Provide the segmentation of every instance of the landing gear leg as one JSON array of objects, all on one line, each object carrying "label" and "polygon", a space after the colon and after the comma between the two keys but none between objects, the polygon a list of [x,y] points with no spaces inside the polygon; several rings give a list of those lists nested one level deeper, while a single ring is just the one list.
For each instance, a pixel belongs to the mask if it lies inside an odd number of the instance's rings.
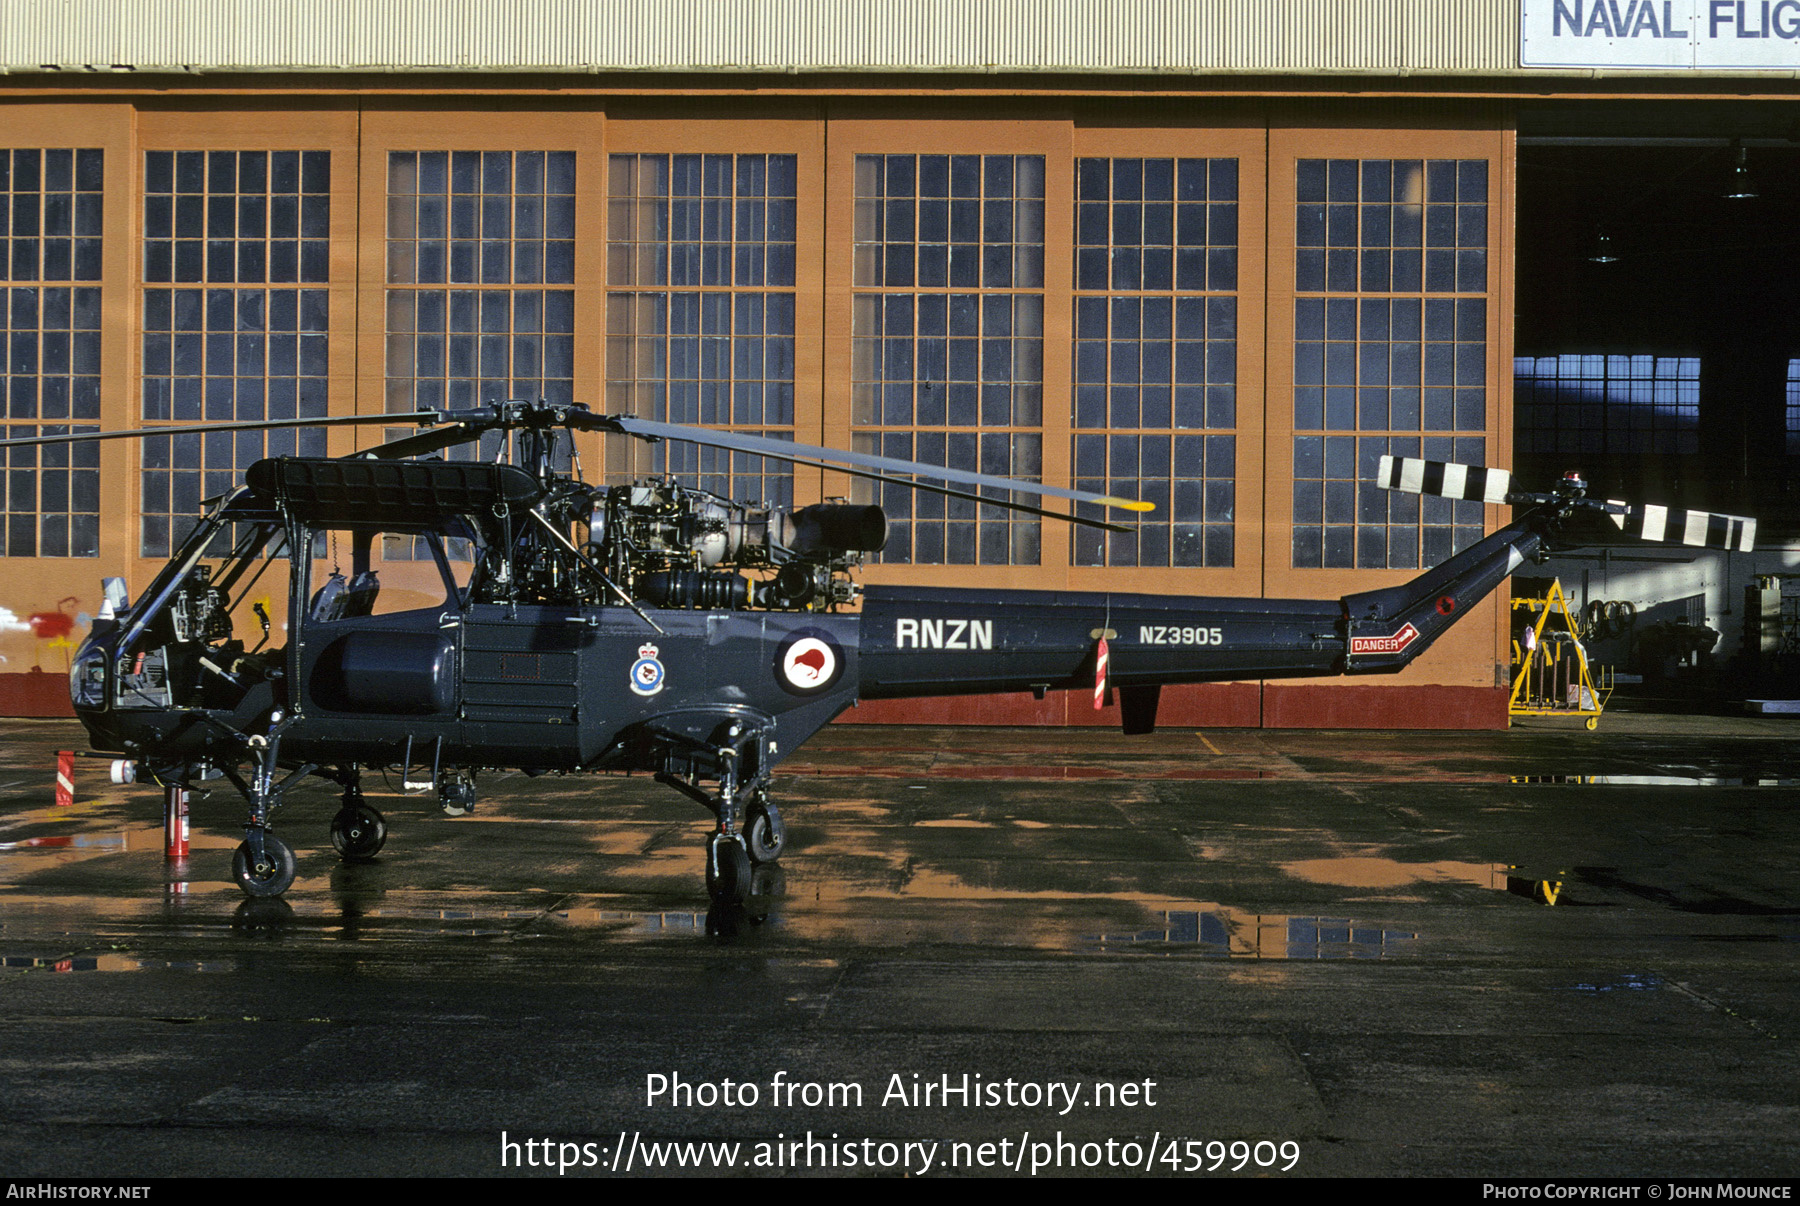
[{"label": "landing gear leg", "polygon": [[249,743],[254,764],[248,785],[227,768],[226,773],[250,803],[250,814],[246,824],[246,838],[233,855],[233,875],[244,894],[254,897],[277,897],[286,891],[296,879],[297,863],[293,850],[269,830],[269,815],[278,807],[287,788],[319,768],[313,763],[303,764],[278,783],[276,779],[282,724],[278,721],[267,736],[251,736]]},{"label": "landing gear leg", "polygon": [[715,906],[741,905],[751,895],[754,867],[777,859],[785,842],[785,830],[779,812],[767,798],[767,761],[761,748],[767,729],[751,730],[747,744],[745,726],[734,720],[709,742],[685,742],[684,755],[705,754],[700,765],[717,769],[718,793],[709,795],[697,782],[691,761],[685,777],[671,770],[659,771],[655,779],[702,805],[717,817],[717,827],[708,842],[706,856],[706,885]]},{"label": "landing gear leg", "polygon": [[707,858],[707,884],[709,895],[718,904],[741,904],[748,896],[751,877],[751,859],[741,827],[740,806],[741,792],[738,781],[738,761],[735,746],[720,750],[722,768],[717,806],[718,829],[709,842]]}]

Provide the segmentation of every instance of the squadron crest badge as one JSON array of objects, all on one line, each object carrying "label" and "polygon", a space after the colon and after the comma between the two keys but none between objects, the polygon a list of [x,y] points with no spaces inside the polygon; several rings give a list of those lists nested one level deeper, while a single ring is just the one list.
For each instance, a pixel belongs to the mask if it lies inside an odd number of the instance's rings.
[{"label": "squadron crest badge", "polygon": [[645,644],[638,649],[639,657],[630,668],[630,686],[635,693],[645,696],[652,696],[662,691],[665,681],[665,667],[658,657],[659,649],[653,644]]}]

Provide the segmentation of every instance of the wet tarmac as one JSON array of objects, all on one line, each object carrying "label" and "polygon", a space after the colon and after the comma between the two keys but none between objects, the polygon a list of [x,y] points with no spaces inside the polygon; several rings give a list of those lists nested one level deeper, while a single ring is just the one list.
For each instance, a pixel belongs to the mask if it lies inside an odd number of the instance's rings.
[{"label": "wet tarmac", "polygon": [[299,851],[299,881],[281,902],[247,902],[228,878],[243,808],[223,793],[196,802],[190,859],[165,862],[158,790],[107,785],[104,761],[78,761],[75,805],[53,805],[54,750],[81,744],[74,724],[0,720],[0,1169],[18,1176],[524,1175],[607,1174],[681,1156],[652,1142],[737,1142],[736,1167],[764,1163],[943,1176],[1018,1157],[1021,1171],[1100,1173],[1208,1173],[1316,1175],[1793,1176],[1800,1130],[1800,719],[1608,714],[1595,734],[1552,719],[1500,733],[1358,733],[1172,729],[1144,739],[1091,730],[832,727],[786,764],[775,786],[790,828],[790,848],[746,909],[708,910],[701,885],[704,813],[646,778],[487,777],[473,815],[445,818],[430,801],[372,784],[391,837],[373,864],[340,864],[326,834],[337,799],[324,785],[294,792],[277,829]]}]

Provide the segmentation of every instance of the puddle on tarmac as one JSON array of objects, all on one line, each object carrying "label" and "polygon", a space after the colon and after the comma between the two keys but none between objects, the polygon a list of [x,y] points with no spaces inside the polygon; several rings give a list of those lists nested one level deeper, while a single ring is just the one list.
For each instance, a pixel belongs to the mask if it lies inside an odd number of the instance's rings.
[{"label": "puddle on tarmac", "polygon": [[1086,941],[1099,949],[1180,951],[1220,958],[1276,960],[1382,959],[1415,954],[1418,932],[1388,929],[1343,918],[1254,915],[1219,905],[1193,908],[1162,911],[1162,926],[1128,933],[1108,933],[1089,937]]},{"label": "puddle on tarmac", "polygon": [[58,973],[97,971],[107,972],[169,970],[197,972],[229,972],[239,969],[235,959],[193,960],[188,961],[153,959],[127,954],[106,954],[64,957],[10,956],[0,957],[0,965],[8,969],[35,969]]},{"label": "puddle on tarmac", "polygon": [[1280,865],[1281,872],[1308,882],[1341,887],[1394,889],[1429,883],[1469,885],[1519,896],[1552,906],[1562,901],[1563,882],[1570,877],[1569,871],[1533,869],[1513,864],[1445,861],[1411,863],[1372,855],[1351,855],[1332,858],[1307,860]]},{"label": "puddle on tarmac", "polygon": [[1595,995],[1615,992],[1647,992],[1660,990],[1666,984],[1662,977],[1649,973],[1629,973],[1608,978],[1568,985],[1556,986],[1554,990],[1586,993]]}]

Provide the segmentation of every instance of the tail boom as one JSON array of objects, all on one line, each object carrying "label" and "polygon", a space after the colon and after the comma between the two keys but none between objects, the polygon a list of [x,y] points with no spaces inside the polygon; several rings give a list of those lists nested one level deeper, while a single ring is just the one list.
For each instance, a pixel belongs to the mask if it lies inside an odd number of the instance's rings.
[{"label": "tail boom", "polygon": [[873,586],[867,589],[859,629],[859,695],[870,699],[1093,688],[1098,642],[1108,641],[1107,682],[1124,688],[1150,688],[1168,684],[1392,672],[1411,662],[1540,547],[1541,537],[1523,523],[1514,523],[1406,584],[1332,600],[1296,600]]}]

